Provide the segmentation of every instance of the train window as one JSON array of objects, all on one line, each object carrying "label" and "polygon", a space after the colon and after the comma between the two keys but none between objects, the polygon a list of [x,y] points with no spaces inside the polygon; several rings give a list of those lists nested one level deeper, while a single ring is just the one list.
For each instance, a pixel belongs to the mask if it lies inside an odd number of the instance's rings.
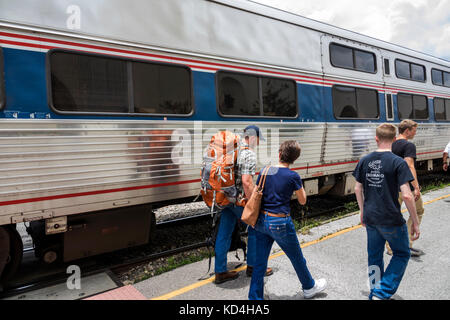
[{"label": "train window", "polygon": [[134,113],[168,114],[184,115],[192,113],[191,93],[190,72],[188,68],[178,66],[164,65],[140,62],[132,62]]},{"label": "train window", "polygon": [[375,61],[374,54],[372,53],[358,50],[354,50],[355,62],[355,69],[361,71],[372,73],[375,73]]},{"label": "train window", "polygon": [[436,85],[450,87],[450,72],[445,72],[441,70],[436,69],[432,69],[432,81],[434,85]]},{"label": "train window", "polygon": [[446,72],[443,72],[444,84],[444,86],[449,87],[450,87],[450,73]]},{"label": "train window", "polygon": [[434,103],[435,117],[436,121],[450,121],[450,99],[436,98],[434,98]]},{"label": "train window", "polygon": [[384,71],[385,75],[390,75],[390,66],[389,59],[384,59]]},{"label": "train window", "polygon": [[376,68],[375,55],[374,53],[353,48],[332,43],[330,46],[330,56],[331,64],[335,67],[341,68],[352,69],[358,71],[366,72],[371,73],[376,73]]},{"label": "train window", "polygon": [[3,54],[1,46],[0,48],[0,109],[2,109],[5,105],[5,99],[4,84],[4,80],[3,61]]},{"label": "train window", "polygon": [[425,82],[426,78],[425,72],[425,68],[424,66],[409,62],[397,59],[395,62],[396,72],[397,77],[403,79],[411,80],[414,81]]},{"label": "train window", "polygon": [[220,113],[225,116],[247,116],[270,117],[297,117],[297,106],[296,85],[295,81],[290,80],[227,72],[220,71],[217,79],[218,87],[218,103]]},{"label": "train window", "polygon": [[392,93],[391,95],[390,93],[385,95],[386,103],[386,116],[387,120],[394,120],[393,104],[392,97]]},{"label": "train window", "polygon": [[378,96],[378,92],[375,90],[358,88],[339,86],[333,86],[333,104],[334,114],[337,119],[375,119],[379,117]]},{"label": "train window", "polygon": [[348,68],[352,69],[354,68],[353,59],[353,50],[350,48],[342,46],[335,44],[331,44],[330,47],[331,64],[336,67]]},{"label": "train window", "polygon": [[401,119],[412,119],[413,117],[412,95],[402,94],[398,94],[397,97],[397,102],[399,117]]},{"label": "train window", "polygon": [[426,120],[429,116],[427,98],[426,96],[406,94],[402,93],[398,93],[397,98],[398,111],[400,120],[406,119],[421,120]]},{"label": "train window", "polygon": [[55,108],[59,111],[124,113],[128,112],[127,62],[123,60],[106,57],[64,52],[53,52],[50,56],[51,74],[52,101]]},{"label": "train window", "polygon": [[264,116],[275,116],[296,117],[297,113],[296,94],[296,82],[287,80],[271,78],[262,78],[262,88],[263,108]]},{"label": "train window", "polygon": [[443,72],[439,70],[435,69],[432,69],[432,80],[433,84],[443,86]]},{"label": "train window", "polygon": [[425,81],[425,74],[424,67],[419,65],[411,64],[411,76],[412,80],[419,81]]},{"label": "train window", "polygon": [[236,116],[240,115],[255,116],[260,116],[261,114],[260,108],[259,85],[258,77],[248,75],[224,73],[220,72],[218,76],[219,100],[219,108],[221,113],[225,115],[232,115]]},{"label": "train window", "polygon": [[423,120],[428,119],[428,101],[426,96],[423,96],[413,95],[413,100],[414,118],[418,120]]},{"label": "train window", "polygon": [[409,63],[401,61],[402,60],[397,60],[396,63],[396,68],[397,76],[401,78],[410,79],[411,77],[409,65]]}]

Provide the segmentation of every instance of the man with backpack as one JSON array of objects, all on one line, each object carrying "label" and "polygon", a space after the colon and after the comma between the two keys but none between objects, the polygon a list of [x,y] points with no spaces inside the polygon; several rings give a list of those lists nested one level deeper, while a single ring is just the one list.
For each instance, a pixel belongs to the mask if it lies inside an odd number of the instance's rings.
[{"label": "man with backpack", "polygon": [[[228,188],[235,188],[237,194],[249,199],[254,187],[253,178],[256,172],[256,154],[254,150],[259,144],[259,140],[265,140],[260,131],[259,127],[252,125],[244,128],[244,139],[238,143],[233,145],[238,145],[238,150],[232,152],[232,158],[236,159],[233,168],[213,164],[211,171],[213,174],[219,172],[219,177],[216,179],[209,178],[209,181],[222,179],[223,181],[230,180],[233,186]],[[237,201],[229,202],[221,211],[220,223],[215,243],[215,283],[218,284],[235,279],[240,275],[236,271],[227,271],[227,254],[230,247],[233,231],[242,214],[244,207],[236,204]],[[251,276],[255,259],[255,250],[256,242],[254,229],[250,227],[248,231],[247,262],[247,275]],[[215,192],[213,197],[212,208],[225,192]],[[268,268],[266,275],[273,274],[272,270]],[[219,143],[227,144],[224,137]],[[225,173],[227,168],[231,170],[229,174]],[[208,203],[204,193],[202,193],[204,200]],[[232,147],[227,148],[232,150]],[[238,195],[235,200],[238,200]],[[232,177],[234,171],[234,178]]]}]

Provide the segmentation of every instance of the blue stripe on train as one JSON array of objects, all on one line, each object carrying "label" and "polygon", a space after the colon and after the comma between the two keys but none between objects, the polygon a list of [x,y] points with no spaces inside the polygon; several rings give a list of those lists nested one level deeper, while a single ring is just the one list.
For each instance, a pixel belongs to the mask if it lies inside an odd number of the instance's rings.
[{"label": "blue stripe on train", "polygon": [[[135,119],[140,120],[151,119],[162,120],[164,117],[123,116],[73,115],[63,115],[55,113],[49,106],[47,94],[46,75],[46,53],[7,48],[3,48],[6,98],[6,107],[0,114],[0,118],[13,117],[28,119],[32,116],[36,118],[73,119]],[[218,114],[216,104],[216,83],[215,74],[206,72],[192,71],[193,83],[194,114],[189,117],[167,117],[168,120],[211,121],[280,122],[280,120],[271,118],[247,118],[223,117]],[[344,122],[334,118],[332,103],[332,88],[307,84],[297,84],[299,112],[297,119],[285,119],[284,122]],[[385,95],[379,92],[380,120],[370,120],[370,122],[384,122],[386,118]],[[397,111],[396,99],[394,99],[394,121],[399,122]],[[434,115],[432,100],[429,99],[430,119]],[[358,120],[343,120],[347,122],[362,122]]]}]

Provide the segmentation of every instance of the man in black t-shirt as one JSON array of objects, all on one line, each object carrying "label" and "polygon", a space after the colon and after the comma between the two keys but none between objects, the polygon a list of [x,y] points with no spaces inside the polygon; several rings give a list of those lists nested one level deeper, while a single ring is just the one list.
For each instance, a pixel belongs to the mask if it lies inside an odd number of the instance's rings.
[{"label": "man in black t-shirt", "polygon": [[[423,200],[422,200],[415,167],[416,167],[416,146],[407,140],[412,140],[416,134],[418,124],[411,120],[405,119],[398,125],[399,133],[396,140],[392,145],[392,152],[405,160],[415,179],[410,184],[411,190],[414,193],[416,209],[420,226],[424,212]],[[418,256],[424,253],[420,250],[412,247],[414,242],[410,239],[409,244],[412,256]],[[412,221],[410,217],[407,222],[408,230],[410,235]],[[386,245],[388,254],[393,255],[388,243]],[[403,200],[400,192],[399,199],[400,205]]]},{"label": "man in black t-shirt", "polygon": [[[395,138],[396,130],[392,124],[383,124],[376,128],[376,140],[378,149],[362,158],[353,173],[356,180],[355,191],[361,215],[361,224],[366,227],[367,235],[367,242],[370,290],[369,299],[389,299],[397,290],[406,269],[410,256],[408,236],[408,231],[400,210],[400,204],[398,200],[398,190],[401,190],[402,196],[412,219],[411,240],[417,239],[420,234],[414,199],[409,186],[409,182],[415,180],[405,161],[391,152],[391,145]],[[393,256],[385,271],[383,257],[384,245],[387,240],[393,251]]]}]

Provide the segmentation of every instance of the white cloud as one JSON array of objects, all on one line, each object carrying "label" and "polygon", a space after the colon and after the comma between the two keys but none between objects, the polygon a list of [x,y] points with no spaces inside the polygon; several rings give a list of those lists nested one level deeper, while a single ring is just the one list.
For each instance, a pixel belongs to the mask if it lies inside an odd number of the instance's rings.
[{"label": "white cloud", "polygon": [[362,1],[344,0],[251,0],[264,4],[343,28],[396,44],[435,56],[450,60],[450,0],[366,0]]}]

